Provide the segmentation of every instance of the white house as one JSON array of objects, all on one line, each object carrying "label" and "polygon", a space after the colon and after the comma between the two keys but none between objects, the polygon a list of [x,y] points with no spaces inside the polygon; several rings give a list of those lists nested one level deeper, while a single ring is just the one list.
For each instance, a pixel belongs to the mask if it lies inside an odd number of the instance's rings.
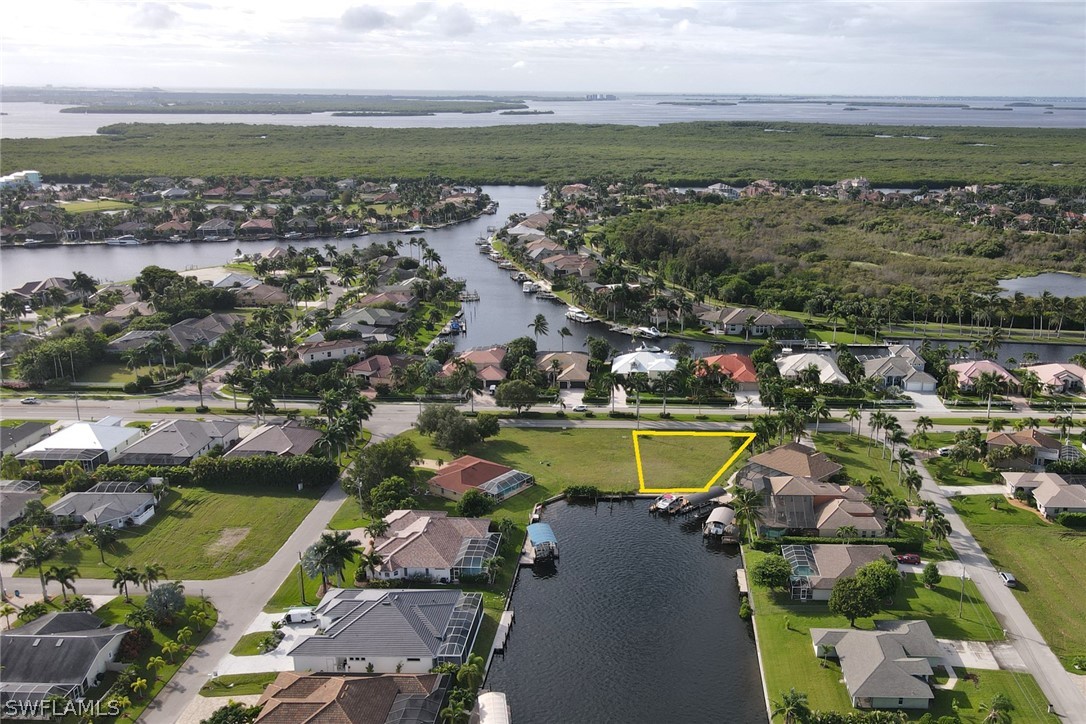
[{"label": "white house", "polygon": [[612,374],[624,376],[636,373],[646,373],[650,378],[654,378],[665,372],[674,372],[677,366],[677,361],[669,352],[653,352],[645,350],[640,350],[615,357],[612,363]]},{"label": "white house", "polygon": [[815,353],[802,353],[798,354],[786,355],[777,359],[776,363],[782,377],[794,378],[811,366],[815,367],[819,374],[819,381],[823,384],[845,384],[849,382],[848,377],[842,372],[833,358],[826,355]]},{"label": "white house", "polygon": [[363,356],[367,347],[367,343],[359,339],[339,339],[341,340],[321,341],[304,345],[298,348],[298,358],[305,363],[343,359],[349,356]]},{"label": "white house", "polygon": [[1074,393],[1083,391],[1086,386],[1086,369],[1079,365],[1070,363],[1054,363],[1029,366],[1024,368],[1036,374],[1040,381],[1050,393]]},{"label": "white house", "polygon": [[306,637],[288,653],[294,663],[294,670],[333,673],[393,673],[416,674],[428,673],[437,664],[448,662],[461,665],[472,650],[482,617],[482,596],[478,593],[465,593],[455,589],[331,589],[315,610],[322,633]]},{"label": "white house", "polygon": [[78,422],[62,429],[45,439],[31,446],[15,457],[21,462],[36,460],[45,468],[57,467],[69,460],[79,461],[86,469],[92,470],[102,464],[114,460],[120,452],[143,434],[139,428],[123,427],[121,417],[107,417],[97,422]]},{"label": "white house", "polygon": [[891,355],[887,357],[868,357],[862,360],[865,378],[875,378],[882,387],[896,387],[908,392],[935,392],[938,380],[924,371],[925,361],[914,351],[905,345],[895,345],[890,348]]}]

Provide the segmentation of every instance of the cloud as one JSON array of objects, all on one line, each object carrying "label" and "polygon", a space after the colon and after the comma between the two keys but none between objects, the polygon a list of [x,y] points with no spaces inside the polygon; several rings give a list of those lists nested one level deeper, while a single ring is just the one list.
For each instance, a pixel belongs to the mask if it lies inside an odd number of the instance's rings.
[{"label": "cloud", "polygon": [[511,68],[517,70],[526,68],[527,65],[525,61],[519,60],[512,64]]},{"label": "cloud", "polygon": [[458,3],[450,6],[439,14],[438,22],[444,33],[450,36],[459,36],[471,34],[476,28],[476,21],[463,5]]},{"label": "cloud", "polygon": [[347,29],[365,32],[387,28],[395,25],[395,18],[390,14],[380,9],[370,5],[365,5],[348,8],[341,17],[341,25]]},{"label": "cloud", "polygon": [[171,26],[180,20],[180,15],[165,5],[155,2],[141,4],[133,17],[133,22],[136,26],[153,29],[163,29]]}]

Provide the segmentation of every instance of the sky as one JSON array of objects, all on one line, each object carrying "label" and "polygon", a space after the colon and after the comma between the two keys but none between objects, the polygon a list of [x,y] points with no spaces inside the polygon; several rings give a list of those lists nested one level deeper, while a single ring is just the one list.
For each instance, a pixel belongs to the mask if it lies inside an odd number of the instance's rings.
[{"label": "sky", "polygon": [[1086,96],[1086,3],[1025,0],[869,0],[865,2],[733,0],[570,0],[346,1],[214,0],[210,2],[130,2],[126,0],[15,0],[0,8],[0,78],[5,85],[230,89],[378,90],[556,92],[997,96]]}]

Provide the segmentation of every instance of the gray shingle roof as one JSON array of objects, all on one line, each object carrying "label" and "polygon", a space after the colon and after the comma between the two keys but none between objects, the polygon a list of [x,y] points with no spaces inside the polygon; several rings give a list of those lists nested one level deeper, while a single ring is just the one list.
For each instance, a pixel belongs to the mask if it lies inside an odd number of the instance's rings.
[{"label": "gray shingle roof", "polygon": [[938,659],[945,655],[925,621],[875,621],[876,631],[810,629],[815,646],[831,646],[836,649],[848,691],[853,698],[909,698],[930,699],[935,698],[929,685],[916,677],[931,675],[932,670],[928,659]]},{"label": "gray shingle roof", "polygon": [[90,614],[75,612],[62,612],[47,615],[25,626],[0,634],[0,648],[3,666],[3,688],[8,684],[26,683],[45,684],[79,684],[85,679],[95,658],[102,649],[110,645],[117,636],[123,636],[131,628],[118,624],[105,627],[100,619]]},{"label": "gray shingle roof", "polygon": [[202,450],[225,436],[233,435],[237,428],[237,424],[224,421],[175,420],[166,423],[152,430],[146,435],[125,448],[114,462],[120,464],[146,465],[151,464],[185,464]]}]

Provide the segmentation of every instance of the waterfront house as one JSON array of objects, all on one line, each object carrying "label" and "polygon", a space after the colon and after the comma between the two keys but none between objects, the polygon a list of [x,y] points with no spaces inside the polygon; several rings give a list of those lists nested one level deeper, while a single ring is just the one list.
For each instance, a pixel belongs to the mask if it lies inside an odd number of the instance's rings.
[{"label": "waterfront house", "polygon": [[990,360],[976,360],[952,364],[948,366],[948,370],[956,373],[959,389],[966,391],[972,391],[977,380],[983,373],[992,373],[999,377],[1007,387],[1015,388],[1019,387],[1019,381],[1004,368],[1000,365]]},{"label": "waterfront house", "polygon": [[373,577],[384,580],[423,579],[441,583],[458,582],[463,575],[476,576],[485,575],[485,561],[499,555],[501,534],[489,531],[490,519],[451,517],[444,511],[395,510],[383,518],[388,525],[386,532],[371,542],[373,550],[383,561],[370,572]]},{"label": "waterfront house", "polygon": [[186,189],[178,187],[172,187],[159,193],[163,200],[172,201],[189,198],[191,196],[191,192]]},{"label": "waterfront house", "polygon": [[275,233],[274,219],[264,218],[254,218],[244,222],[239,226],[238,235],[244,237],[267,236]]},{"label": "waterfront house", "polygon": [[861,360],[865,378],[873,379],[884,388],[896,387],[907,392],[934,392],[937,385],[936,379],[924,371],[925,363],[922,357],[911,348],[905,345],[890,345],[890,356],[874,356],[866,357]]},{"label": "waterfront house", "polygon": [[875,631],[814,628],[810,630],[816,656],[820,658],[835,658],[839,660],[843,677],[852,705],[860,709],[928,709],[934,697],[930,684],[934,666],[942,665],[945,654],[925,621],[902,620],[886,621],[875,621]]},{"label": "waterfront house", "polygon": [[197,235],[203,238],[212,237],[229,237],[234,235],[235,223],[231,220],[220,218],[213,218],[200,225],[196,230]]},{"label": "waterfront house", "polygon": [[665,372],[675,372],[677,365],[677,360],[668,352],[654,352],[646,350],[638,350],[632,352],[616,356],[612,362],[612,373],[621,376],[626,376],[637,373],[644,373],[650,378],[654,378]]},{"label": "waterfront house", "polygon": [[864,565],[879,560],[894,561],[893,551],[887,545],[859,545],[835,543],[831,544],[787,545],[781,547],[781,554],[791,566],[792,572],[789,584],[791,597],[797,600],[828,601],[834,584],[841,578],[852,577]]},{"label": "waterfront house", "polygon": [[10,526],[17,523],[22,519],[25,508],[28,503],[34,501],[40,501],[42,494],[39,482],[26,480],[0,480],[0,532],[6,532]]},{"label": "waterfront house", "polygon": [[405,309],[414,309],[418,304],[418,297],[414,290],[395,288],[374,292],[366,295],[357,300],[356,305],[363,307],[369,306],[392,305]]},{"label": "waterfront house", "polygon": [[841,465],[833,461],[823,453],[800,443],[790,442],[751,457],[747,466],[740,472],[740,479],[747,479],[778,475],[792,475],[820,481],[829,480],[843,469]]},{"label": "waterfront house", "polygon": [[339,339],[328,341],[322,341],[301,345],[297,350],[298,359],[307,364],[319,361],[337,360],[352,356],[358,356],[363,355],[368,345],[360,339]]},{"label": "waterfront house", "polygon": [[280,287],[260,283],[251,287],[234,289],[238,306],[273,306],[279,304],[290,304],[291,301],[288,294]]},{"label": "waterfront house", "polygon": [[1050,364],[1035,365],[1024,368],[1036,374],[1047,392],[1055,394],[1072,394],[1081,393],[1086,387],[1086,368],[1072,363],[1053,363]]},{"label": "waterfront house", "polygon": [[282,457],[291,457],[307,454],[322,436],[321,430],[303,427],[296,420],[279,425],[265,424],[256,428],[223,456],[225,457],[247,457],[257,455],[274,455]]},{"label": "waterfront house", "polygon": [[176,220],[176,219],[159,224],[153,228],[155,235],[160,237],[179,236],[186,236],[192,232],[192,223],[188,221]]},{"label": "waterfront house", "polygon": [[542,352],[537,354],[536,359],[537,369],[555,382],[559,387],[566,388],[577,387],[581,388],[585,387],[590,377],[589,366],[589,355],[583,352],[575,351],[567,352]]},{"label": "waterfront house", "polygon": [[331,673],[385,673],[424,674],[440,663],[463,664],[472,650],[482,617],[482,596],[478,593],[465,593],[455,589],[331,589],[314,611],[321,633],[308,636],[289,651],[295,670]]},{"label": "waterfront house", "polygon": [[141,465],[169,466],[188,465],[195,458],[210,451],[216,445],[227,451],[240,440],[238,424],[224,420],[173,420],[157,424],[145,435],[128,446],[119,454],[114,463],[120,465]]},{"label": "waterfront house", "polygon": [[792,534],[831,538],[836,537],[840,529],[847,526],[855,529],[857,537],[881,537],[885,535],[885,525],[872,507],[865,502],[866,494],[858,488],[817,481],[809,478],[787,475],[750,480],[750,486],[763,497],[762,520],[758,526],[760,534],[770,537]]},{"label": "waterfront house", "polygon": [[534,484],[534,476],[506,466],[469,455],[460,457],[439,469],[438,473],[427,481],[428,488],[433,495],[452,500],[460,500],[467,491],[474,489],[499,502],[516,495]]},{"label": "waterfront house", "polygon": [[397,326],[408,316],[407,312],[386,309],[379,307],[363,307],[349,310],[339,317],[332,320],[331,329],[338,330],[357,330],[359,326],[392,328]]},{"label": "waterfront house", "polygon": [[999,463],[1000,468],[1014,470],[1030,470],[1036,472],[1042,472],[1047,462],[1059,460],[1061,453],[1061,442],[1052,436],[1034,429],[1025,429],[1020,431],[1000,432],[988,432],[985,442],[990,453],[1005,448],[1017,448],[1022,454]]},{"label": "waterfront house", "polygon": [[316,188],[308,190],[302,193],[299,198],[302,203],[315,203],[324,202],[329,199],[329,192],[323,189]]},{"label": "waterfront house", "polygon": [[47,295],[50,294],[50,290],[55,288],[64,293],[64,303],[70,302],[78,298],[78,293],[71,288],[71,280],[59,277],[50,277],[43,280],[28,282],[10,291],[14,294],[25,299],[29,302],[39,305],[45,304]]},{"label": "waterfront house", "polygon": [[326,722],[338,724],[437,724],[442,721],[440,713],[451,682],[448,674],[393,674],[361,676],[307,674],[280,672],[277,677],[264,691],[258,703],[262,708],[255,721],[264,724],[316,724]]},{"label": "waterfront house", "polygon": [[235,272],[229,272],[228,274],[212,282],[211,287],[219,289],[227,289],[250,288],[260,284],[260,280],[248,275]]},{"label": "waterfront house", "polygon": [[88,523],[116,528],[122,528],[145,523],[155,515],[156,496],[147,490],[147,483],[123,482],[102,482],[96,484],[86,491],[69,493],[47,508],[50,513],[60,519],[65,519],[80,525]]},{"label": "waterfront house", "polygon": [[[755,366],[750,357],[740,354],[721,354],[702,358],[706,365],[719,368],[721,372],[729,377],[738,384],[737,391],[758,391],[758,379]],[[699,376],[704,374],[703,370],[699,369],[695,371]]]},{"label": "waterfront house", "polygon": [[0,665],[3,669],[3,679],[0,683],[0,703],[7,716],[12,709],[30,711],[54,697],[62,697],[74,702],[80,702],[88,691],[100,683],[107,670],[113,667],[123,636],[133,629],[121,624],[104,625],[103,621],[92,614],[83,612],[53,612],[16,628],[0,633]]},{"label": "waterfront house", "polygon": [[47,221],[36,221],[20,228],[17,233],[29,239],[33,239],[41,241],[54,241],[59,242],[66,238],[63,228],[58,224]]},{"label": "waterfront house", "polygon": [[62,429],[16,455],[16,459],[22,462],[36,460],[46,469],[57,467],[70,460],[78,461],[85,469],[90,470],[115,459],[122,450],[143,434],[139,428],[124,427],[119,417],[106,417],[96,422],[77,422]]},{"label": "waterfront house", "polygon": [[804,326],[797,318],[774,314],[756,309],[740,307],[727,307],[719,309],[711,309],[701,313],[697,316],[710,334],[752,337],[763,337],[769,335],[780,338],[785,337],[799,338],[803,336]]},{"label": "waterfront house", "polygon": [[26,421],[17,425],[0,427],[0,455],[16,455],[44,439],[50,434],[51,425],[45,422],[31,421]]},{"label": "waterfront house", "polygon": [[830,355],[809,352],[803,353],[786,355],[777,359],[776,363],[782,377],[795,379],[806,373],[808,369],[813,367],[817,372],[817,381],[822,384],[848,384],[849,378],[841,371],[836,362]]}]

